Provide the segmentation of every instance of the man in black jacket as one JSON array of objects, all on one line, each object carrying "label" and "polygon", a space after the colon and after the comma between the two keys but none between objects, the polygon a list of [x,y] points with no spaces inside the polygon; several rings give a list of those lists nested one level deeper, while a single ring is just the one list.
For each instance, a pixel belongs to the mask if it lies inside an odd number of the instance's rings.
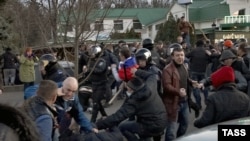
[{"label": "man in black jacket", "polygon": [[201,117],[200,118],[195,120],[194,125],[195,127],[200,128],[213,124],[233,119],[245,117],[250,115],[250,100],[248,96],[244,93],[240,91],[236,88],[235,81],[235,76],[233,68],[229,66],[223,66],[212,74],[210,78],[210,81],[213,86],[216,90],[215,93],[211,94],[207,99],[206,103],[206,107]]},{"label": "man in black jacket", "polygon": [[[120,123],[119,127],[123,135],[130,141],[134,141],[139,140],[136,134],[140,136],[139,137],[144,139],[159,135],[163,132],[166,125],[166,111],[164,107],[163,103],[158,94],[154,92],[150,91],[143,81],[137,77],[133,77],[127,84],[127,97],[120,109],[113,114],[104,119],[97,122],[96,124],[99,129],[103,129],[110,128]],[[130,120],[124,121],[125,120],[131,116],[135,116],[137,120]],[[125,122],[120,124],[123,121]]]}]

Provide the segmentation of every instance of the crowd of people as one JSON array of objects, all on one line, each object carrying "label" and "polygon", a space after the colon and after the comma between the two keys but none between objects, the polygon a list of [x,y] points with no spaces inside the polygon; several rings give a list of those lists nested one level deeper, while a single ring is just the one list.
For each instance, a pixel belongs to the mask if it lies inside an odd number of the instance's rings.
[{"label": "crowd of people", "polygon": [[[183,32],[182,36],[178,36],[175,43],[166,46],[161,40],[155,43],[149,38],[143,40],[141,46],[138,42],[130,45],[121,40],[117,46],[103,45],[81,44],[81,50],[78,70],[85,82],[81,85],[88,85],[91,89],[91,95],[87,97],[79,97],[80,79],[67,75],[58,64],[56,56],[49,54],[40,61],[40,69],[43,80],[38,84],[34,85],[35,77],[34,63],[39,61],[30,48],[26,48],[23,54],[18,57],[11,53],[11,49],[7,48],[5,53],[0,58],[4,60],[3,74],[3,85],[13,85],[16,74],[16,63],[19,62],[19,76],[24,85],[24,103],[19,107],[12,107],[5,105],[0,105],[0,111],[10,111],[8,117],[0,118],[1,131],[0,138],[4,140],[14,140],[18,138],[28,140],[55,141],[79,140],[90,141],[119,141],[125,138],[129,141],[146,141],[150,140],[159,141],[171,141],[185,134],[190,123],[189,115],[194,113],[196,118],[193,125],[198,128],[233,119],[250,116],[250,110],[250,60],[247,50],[248,45],[246,41],[235,44],[230,40],[226,40],[222,43],[214,44],[206,40],[197,40],[194,47],[190,47],[187,34]],[[122,106],[109,116],[104,108],[112,106],[110,102],[114,97],[124,100]],[[88,106],[92,108],[90,120],[85,116]],[[113,90],[120,93],[113,94]],[[1,133],[8,132],[5,136]],[[0,87],[0,93],[4,90]],[[81,101],[89,102],[83,104]],[[204,102],[201,101],[204,96]]]}]

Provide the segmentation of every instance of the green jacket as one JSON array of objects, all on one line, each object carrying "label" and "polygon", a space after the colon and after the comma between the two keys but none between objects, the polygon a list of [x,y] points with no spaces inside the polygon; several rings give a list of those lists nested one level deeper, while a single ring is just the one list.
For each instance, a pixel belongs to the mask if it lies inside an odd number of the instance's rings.
[{"label": "green jacket", "polygon": [[26,57],[23,55],[21,55],[19,62],[20,62],[19,75],[21,81],[24,82],[34,82],[35,80],[35,70],[34,65],[35,67],[35,61],[36,63],[39,59],[35,56],[30,58]]}]

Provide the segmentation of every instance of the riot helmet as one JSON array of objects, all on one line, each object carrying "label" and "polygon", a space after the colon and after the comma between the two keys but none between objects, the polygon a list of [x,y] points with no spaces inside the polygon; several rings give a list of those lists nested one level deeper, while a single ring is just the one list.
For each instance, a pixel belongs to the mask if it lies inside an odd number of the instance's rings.
[{"label": "riot helmet", "polygon": [[94,58],[99,57],[102,51],[102,50],[100,46],[95,46],[95,45],[91,47],[89,51],[91,58]]},{"label": "riot helmet", "polygon": [[40,65],[43,65],[45,68],[47,65],[56,64],[57,62],[57,60],[55,56],[51,54],[45,54],[41,56],[39,60],[40,61]]},{"label": "riot helmet", "polygon": [[143,48],[145,48],[151,50],[153,49],[154,42],[149,38],[147,38],[143,40]]},{"label": "riot helmet", "polygon": [[152,58],[150,50],[149,50],[145,48],[143,48],[139,49],[137,52],[136,50],[135,57],[138,64],[139,59],[140,60],[146,60],[146,62],[147,64],[151,62],[152,60]]}]

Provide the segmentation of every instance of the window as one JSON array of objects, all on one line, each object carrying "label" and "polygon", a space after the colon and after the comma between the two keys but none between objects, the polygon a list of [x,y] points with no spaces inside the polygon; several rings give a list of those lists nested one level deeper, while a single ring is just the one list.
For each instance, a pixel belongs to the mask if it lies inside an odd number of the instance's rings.
[{"label": "window", "polygon": [[95,24],[95,30],[98,31],[103,31],[103,21],[96,21]]},{"label": "window", "polygon": [[142,29],[142,25],[139,20],[133,20],[133,25],[134,29]]},{"label": "window", "polygon": [[123,30],[123,20],[114,20],[114,29],[117,30]]}]

